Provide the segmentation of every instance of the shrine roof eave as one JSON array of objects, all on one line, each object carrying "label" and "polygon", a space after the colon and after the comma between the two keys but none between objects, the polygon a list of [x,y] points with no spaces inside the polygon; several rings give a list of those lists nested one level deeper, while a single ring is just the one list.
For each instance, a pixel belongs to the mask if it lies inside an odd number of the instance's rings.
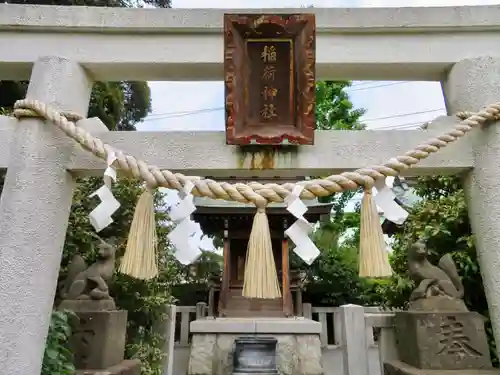
[{"label": "shrine roof eave", "polygon": [[[256,207],[252,204],[248,204],[237,202],[220,200],[208,198],[203,198],[197,197],[193,200],[197,208],[194,214],[197,215],[232,215],[251,214],[255,213]],[[332,203],[321,203],[316,199],[311,200],[303,200],[304,203],[308,208],[307,214],[312,214],[321,215],[330,213],[333,205]],[[286,209],[286,203],[270,203],[266,208],[267,215],[291,215]]]}]

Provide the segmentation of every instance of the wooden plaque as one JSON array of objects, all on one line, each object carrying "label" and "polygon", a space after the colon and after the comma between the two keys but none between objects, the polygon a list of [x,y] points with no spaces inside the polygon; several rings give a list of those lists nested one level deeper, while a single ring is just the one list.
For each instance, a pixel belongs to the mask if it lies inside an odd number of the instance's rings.
[{"label": "wooden plaque", "polygon": [[232,145],[260,144],[264,145],[303,144],[312,145],[314,141],[315,117],[315,16],[311,14],[273,15],[245,14],[246,15],[224,14],[224,48],[226,135],[226,143]]}]

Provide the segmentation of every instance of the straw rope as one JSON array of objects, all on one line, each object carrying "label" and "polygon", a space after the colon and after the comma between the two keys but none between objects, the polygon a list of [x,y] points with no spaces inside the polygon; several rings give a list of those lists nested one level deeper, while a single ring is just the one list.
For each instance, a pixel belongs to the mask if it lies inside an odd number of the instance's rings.
[{"label": "straw rope", "polygon": [[[144,180],[150,188],[161,187],[180,190],[187,181],[191,180],[195,186],[192,191],[192,195],[245,203],[253,203],[258,207],[264,207],[270,202],[282,202],[286,196],[290,194],[295,184],[291,183],[277,184],[271,183],[263,184],[258,182],[242,183],[235,183],[219,182],[195,176],[189,176],[160,169],[110,146],[75,124],[71,119],[77,120],[83,118],[71,113],[68,118],[62,113],[39,101],[26,99],[16,102],[14,115],[19,118],[27,116],[36,117],[41,117],[52,122],[84,148],[105,161],[109,153],[114,152],[117,158],[115,165],[120,169],[130,173],[135,177]],[[296,183],[304,186],[300,199],[311,199],[361,187],[370,188],[374,185],[376,180],[389,176],[395,176],[462,137],[474,128],[500,119],[500,102],[489,106],[477,113],[461,112],[456,115],[463,120],[440,136],[432,138],[410,150],[404,154],[390,159],[384,164],[362,168],[352,172],[346,172],[321,179],[303,181]]]}]

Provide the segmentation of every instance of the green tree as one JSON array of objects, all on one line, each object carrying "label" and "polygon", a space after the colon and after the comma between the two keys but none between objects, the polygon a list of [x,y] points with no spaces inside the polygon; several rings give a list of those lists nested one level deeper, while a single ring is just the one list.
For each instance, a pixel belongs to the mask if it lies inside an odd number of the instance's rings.
[{"label": "green tree", "polygon": [[[115,299],[118,307],[128,311],[128,321],[126,355],[130,358],[139,358],[142,362],[142,375],[162,375],[162,364],[163,356],[162,337],[155,330],[164,317],[165,305],[173,302],[171,295],[172,284],[176,282],[179,273],[168,244],[167,235],[170,228],[166,223],[167,215],[163,208],[163,195],[158,191],[155,195],[155,200],[158,243],[157,249],[158,253],[159,277],[148,281],[137,280],[121,274],[116,273],[110,292]],[[61,265],[60,280],[64,279],[66,275],[66,267],[74,254],[79,253],[89,262],[94,261],[96,254],[94,248],[96,240],[91,234],[95,232],[89,222],[88,214],[98,203],[98,199],[88,199],[89,195],[102,185],[102,179],[96,178],[87,178],[79,181],[78,188],[74,195]],[[120,245],[117,255],[118,260],[123,254],[130,226],[133,218],[135,205],[144,188],[142,183],[136,180],[121,179],[112,189],[114,195],[121,204],[120,209],[113,215],[114,223],[98,234],[103,238],[116,237]]]},{"label": "green tree", "polygon": [[[416,193],[423,198],[411,211],[409,216],[404,225],[402,232],[396,234],[391,259],[394,275],[383,284],[378,286],[377,292],[381,295],[382,304],[387,307],[405,308],[414,285],[408,278],[407,248],[418,239],[426,240],[430,255],[430,260],[435,264],[445,253],[450,253],[457,265],[458,271],[463,280],[465,291],[465,302],[468,308],[488,317],[488,309],[478,263],[467,211],[464,192],[458,177],[447,177],[435,176],[419,178]],[[493,337],[489,318],[486,326],[489,339],[492,358],[497,362]]]},{"label": "green tree", "polygon": [[360,130],[364,129],[364,125],[359,121],[361,116],[366,112],[364,109],[354,109],[354,106],[350,99],[346,89],[351,86],[351,81],[321,81],[316,83],[316,130]]},{"label": "green tree", "polygon": [[148,5],[157,7],[166,8],[170,7],[171,3],[171,0],[134,0],[130,1],[122,0],[107,0],[105,1],[99,0],[38,0],[34,1],[28,0],[8,0],[7,3],[16,4],[30,4],[46,5],[65,6],[69,5],[78,6],[96,6],[119,7],[143,7],[144,5]]},{"label": "green tree", "polygon": [[179,305],[193,306],[200,302],[208,303],[208,295],[210,286],[215,279],[219,278],[222,273],[223,263],[223,256],[217,253],[209,251],[203,251],[197,260],[190,265],[180,267],[179,277],[181,277],[182,282],[172,288],[172,295],[177,300]]},{"label": "green tree", "polygon": [[[321,252],[320,257],[310,266],[305,265],[293,255],[292,260],[295,267],[302,268],[307,274],[310,281],[305,294],[305,300],[316,305],[339,305],[347,303],[362,303],[366,302],[365,292],[368,287],[366,281],[358,277],[357,262],[357,231],[350,235],[348,231],[359,226],[359,212],[346,213],[345,208],[357,192],[349,191],[320,199],[320,202],[330,202],[333,206],[331,215],[322,219],[319,228],[315,231],[313,239]],[[352,83],[348,81],[324,81],[316,83],[316,116],[317,122],[316,129],[321,130],[361,130],[365,127],[360,121],[360,117],[365,113],[365,109],[355,109],[346,90]]]},{"label": "green tree", "polygon": [[[88,114],[83,114],[92,117],[99,117],[112,130],[135,130],[135,124],[143,119],[151,111],[151,96],[147,82],[122,81],[124,82],[96,82],[94,85]],[[6,0],[5,2],[11,4],[27,4],[31,5],[84,6],[129,7],[142,7],[146,5],[165,8],[171,7],[171,0],[72,0]],[[25,97],[29,82],[0,81],[0,108],[11,109],[16,101]]]},{"label": "green tree", "polygon": [[345,232],[345,228],[340,228],[332,219],[331,223],[323,223],[313,236],[313,240],[321,253],[319,257],[312,265],[305,268],[307,274],[310,281],[305,294],[305,300],[310,303],[316,306],[337,306],[350,303],[359,304],[363,304],[367,303],[366,295],[368,287],[366,281],[358,276],[357,261],[357,245],[349,245],[339,242],[341,235]]},{"label": "green tree", "polygon": [[[98,82],[94,84],[87,117],[98,117],[107,125],[110,130],[117,130],[128,131],[135,130],[135,124],[143,119],[151,111],[151,96],[149,87],[147,82],[125,82],[112,82],[102,83]],[[11,111],[15,102],[25,97],[28,83],[26,82],[0,81],[0,107]]]}]

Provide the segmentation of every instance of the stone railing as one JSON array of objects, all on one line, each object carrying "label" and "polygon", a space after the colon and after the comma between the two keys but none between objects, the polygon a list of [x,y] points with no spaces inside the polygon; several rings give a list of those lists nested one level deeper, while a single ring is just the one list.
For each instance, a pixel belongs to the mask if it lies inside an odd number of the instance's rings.
[{"label": "stone railing", "polygon": [[[320,322],[322,325],[322,330],[320,337],[323,347],[334,348],[340,345],[342,340],[341,333],[342,322],[341,319],[341,311],[340,307],[313,307],[307,303],[303,303],[303,313],[304,317]],[[367,345],[372,345],[377,341],[381,327],[377,325],[373,326],[371,324],[366,326]],[[368,316],[376,314],[380,317],[381,309],[377,307],[364,307],[364,313]]]},{"label": "stone railing", "polygon": [[208,309],[206,303],[201,302],[194,306],[174,306],[172,305],[167,307],[167,312],[169,316],[169,320],[168,324],[169,328],[168,332],[172,331],[174,347],[177,348],[188,347],[191,341],[190,324],[193,321],[207,316]]},{"label": "stone railing", "polygon": [[[377,307],[365,307],[354,305],[346,305],[339,307],[313,307],[305,302],[303,306],[304,317],[320,322],[322,326],[320,337],[323,349],[323,358],[325,374],[332,375],[379,375],[383,373],[381,366],[384,360],[397,359],[393,327],[393,313],[389,311],[384,311]],[[340,361],[342,370],[334,371],[328,369],[339,368]]]},{"label": "stone railing", "polygon": [[[365,307],[354,305],[346,305],[339,307],[313,307],[305,302],[303,306],[304,317],[320,322],[323,327],[320,335],[323,351],[323,364],[326,375],[382,375],[381,364],[386,360],[397,359],[393,327],[393,313],[384,311],[376,307]],[[186,375],[191,338],[189,324],[196,319],[206,317],[208,309],[206,303],[199,303],[195,306],[168,306],[169,318],[167,325],[167,342],[165,346],[167,357],[165,368],[165,374],[172,375]]]}]

